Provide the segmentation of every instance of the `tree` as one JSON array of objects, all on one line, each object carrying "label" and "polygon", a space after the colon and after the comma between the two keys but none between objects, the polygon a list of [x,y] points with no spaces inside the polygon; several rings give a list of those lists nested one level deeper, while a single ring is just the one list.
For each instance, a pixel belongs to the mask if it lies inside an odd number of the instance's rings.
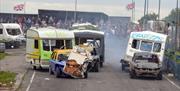
[{"label": "tree", "polygon": [[153,13],[149,14],[148,14],[142,17],[141,18],[139,21],[140,25],[142,25],[147,23],[147,21],[152,20],[157,20],[158,16],[157,14]]},{"label": "tree", "polygon": [[[172,23],[172,22],[176,23],[178,17],[177,16],[177,10],[176,9],[172,9],[170,14],[166,17],[163,19],[167,22]],[[179,16],[180,18],[180,7],[178,10]],[[180,23],[180,19],[179,17],[179,21]]]}]

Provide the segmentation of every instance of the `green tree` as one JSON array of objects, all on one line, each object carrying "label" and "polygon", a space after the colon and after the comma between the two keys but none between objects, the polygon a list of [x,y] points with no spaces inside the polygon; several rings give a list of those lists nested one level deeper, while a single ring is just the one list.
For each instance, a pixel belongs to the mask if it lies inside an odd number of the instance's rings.
[{"label": "green tree", "polygon": [[158,15],[154,13],[149,13],[151,14],[148,14],[142,17],[141,18],[139,21],[139,22],[142,26],[144,22],[146,25],[147,21],[152,20],[157,20],[158,16]]},{"label": "green tree", "polygon": [[[172,9],[170,14],[166,17],[164,19],[165,21],[170,23],[175,22],[176,22],[177,18],[178,18],[177,15],[177,10],[176,9]],[[180,7],[178,10],[179,16],[180,18]],[[179,21],[180,23],[180,19],[179,17]]]}]

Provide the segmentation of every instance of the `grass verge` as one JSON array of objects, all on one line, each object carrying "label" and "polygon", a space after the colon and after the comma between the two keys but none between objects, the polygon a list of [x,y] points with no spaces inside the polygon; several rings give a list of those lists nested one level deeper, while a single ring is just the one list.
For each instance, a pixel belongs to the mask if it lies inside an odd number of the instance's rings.
[{"label": "grass verge", "polygon": [[7,54],[3,53],[0,53],[0,60],[2,60],[5,56]]},{"label": "grass verge", "polygon": [[16,77],[16,73],[3,71],[0,71],[0,87],[12,87],[15,81]]}]

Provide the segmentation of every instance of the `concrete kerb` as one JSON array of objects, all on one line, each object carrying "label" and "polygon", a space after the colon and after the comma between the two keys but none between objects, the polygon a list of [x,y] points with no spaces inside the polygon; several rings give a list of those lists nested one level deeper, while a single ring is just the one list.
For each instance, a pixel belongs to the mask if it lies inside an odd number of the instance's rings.
[{"label": "concrete kerb", "polygon": [[13,87],[12,91],[18,91],[20,87],[25,76],[25,74],[29,73],[28,72],[28,69],[26,70],[25,71],[23,74],[18,74],[16,77],[16,81],[14,86]]}]

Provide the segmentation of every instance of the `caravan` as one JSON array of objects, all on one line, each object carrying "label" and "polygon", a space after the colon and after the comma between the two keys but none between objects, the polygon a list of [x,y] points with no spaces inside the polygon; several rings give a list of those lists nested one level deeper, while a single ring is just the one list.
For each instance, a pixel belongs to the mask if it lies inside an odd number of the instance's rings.
[{"label": "caravan", "polygon": [[0,23],[0,41],[5,43],[7,48],[8,47],[15,48],[13,47],[18,48],[19,47],[23,40],[24,41],[25,40],[24,35],[19,24],[13,23]]},{"label": "caravan", "polygon": [[49,67],[49,60],[51,56],[53,50],[58,49],[67,50],[71,50],[73,47],[75,43],[74,37],[74,33],[70,31],[61,29],[52,28],[48,27],[50,28],[32,28],[27,31],[27,36],[26,53],[26,61],[31,63],[33,67],[33,69],[36,69],[38,67],[42,68],[43,67]]},{"label": "caravan", "polygon": [[122,70],[124,70],[126,66],[129,66],[129,61],[131,61],[133,56],[134,56],[134,53],[141,52],[147,52],[152,53],[158,55],[159,58],[161,62],[162,63],[164,55],[165,50],[165,46],[167,37],[167,35],[162,34],[150,31],[143,31],[141,32],[131,32],[128,43],[125,57],[123,58],[125,59],[121,59],[122,66]]}]

